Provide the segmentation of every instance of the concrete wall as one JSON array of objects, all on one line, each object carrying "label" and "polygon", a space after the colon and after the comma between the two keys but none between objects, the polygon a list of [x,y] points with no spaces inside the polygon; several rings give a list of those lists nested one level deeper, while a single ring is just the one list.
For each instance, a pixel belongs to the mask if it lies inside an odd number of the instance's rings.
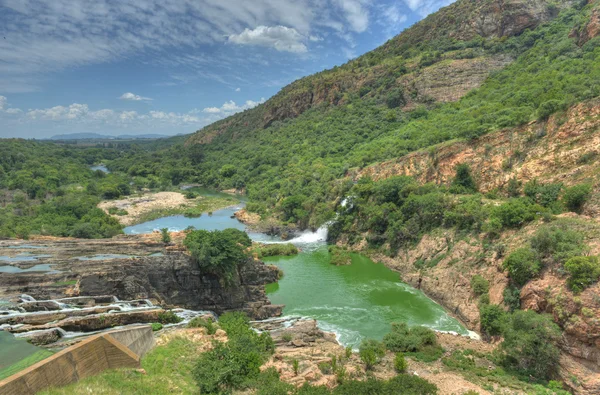
[{"label": "concrete wall", "polygon": [[126,329],[91,337],[63,350],[44,360],[0,382],[0,395],[32,395],[47,388],[67,385],[89,376],[96,375],[108,369],[140,367],[140,356],[116,339],[121,339],[142,354],[148,351],[154,344],[151,326],[144,326]]}]

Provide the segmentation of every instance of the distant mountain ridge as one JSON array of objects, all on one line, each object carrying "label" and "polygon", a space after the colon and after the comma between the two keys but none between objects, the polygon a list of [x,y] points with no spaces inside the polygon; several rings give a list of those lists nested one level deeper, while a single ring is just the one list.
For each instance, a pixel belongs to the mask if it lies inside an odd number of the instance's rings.
[{"label": "distant mountain ridge", "polygon": [[71,134],[62,134],[53,136],[48,139],[51,140],[80,140],[101,139],[105,140],[128,139],[157,139],[171,137],[171,136],[160,134],[151,134],[129,135],[120,135],[116,136],[106,135],[95,133],[73,133]]}]

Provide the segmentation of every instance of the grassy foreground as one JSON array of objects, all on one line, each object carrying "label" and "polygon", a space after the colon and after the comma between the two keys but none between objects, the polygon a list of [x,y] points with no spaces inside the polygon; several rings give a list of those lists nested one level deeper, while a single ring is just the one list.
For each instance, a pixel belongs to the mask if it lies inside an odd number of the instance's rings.
[{"label": "grassy foreground", "polygon": [[27,357],[20,361],[1,370],[0,371],[0,381],[31,366],[38,362],[43,360],[47,358],[53,354],[53,353],[47,350],[42,349]]},{"label": "grassy foreground", "polygon": [[134,369],[111,370],[94,377],[87,378],[77,383],[61,388],[48,390],[41,393],[46,395],[97,394],[107,395],[134,394],[166,394],[170,393],[185,394],[198,393],[198,388],[191,374],[194,364],[198,357],[197,347],[190,340],[183,338],[175,338],[165,345],[157,347],[145,356],[142,361],[142,367],[146,373],[141,373]]}]

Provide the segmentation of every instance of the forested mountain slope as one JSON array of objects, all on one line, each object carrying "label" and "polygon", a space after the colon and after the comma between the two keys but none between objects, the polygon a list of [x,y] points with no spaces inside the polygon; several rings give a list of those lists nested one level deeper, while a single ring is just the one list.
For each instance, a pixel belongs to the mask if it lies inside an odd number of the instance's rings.
[{"label": "forested mountain slope", "polygon": [[422,21],[379,48],[345,65],[294,82],[261,106],[208,126],[191,137],[185,145],[197,148],[201,158],[192,175],[200,182],[225,189],[230,188],[246,189],[251,200],[265,202],[254,209],[263,213],[274,207],[284,220],[291,220],[303,226],[316,227],[333,216],[333,201],[344,193],[344,184],[335,181],[347,176],[348,170],[402,156],[414,151],[453,139],[471,139],[490,132],[541,120],[574,104],[600,95],[600,53],[597,35],[598,2],[581,1],[469,1],[461,0]]}]

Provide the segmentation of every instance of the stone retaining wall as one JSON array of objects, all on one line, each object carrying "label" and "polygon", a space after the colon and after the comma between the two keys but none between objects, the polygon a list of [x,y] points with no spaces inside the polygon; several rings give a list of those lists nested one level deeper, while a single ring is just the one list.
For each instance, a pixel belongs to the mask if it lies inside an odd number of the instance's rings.
[{"label": "stone retaining wall", "polygon": [[108,369],[125,368],[134,368],[140,366],[140,358],[154,346],[154,339],[150,325],[134,327],[98,335],[91,337],[63,350],[44,360],[0,382],[0,394],[7,395],[33,395],[47,388],[67,385],[89,376],[96,375]]}]

